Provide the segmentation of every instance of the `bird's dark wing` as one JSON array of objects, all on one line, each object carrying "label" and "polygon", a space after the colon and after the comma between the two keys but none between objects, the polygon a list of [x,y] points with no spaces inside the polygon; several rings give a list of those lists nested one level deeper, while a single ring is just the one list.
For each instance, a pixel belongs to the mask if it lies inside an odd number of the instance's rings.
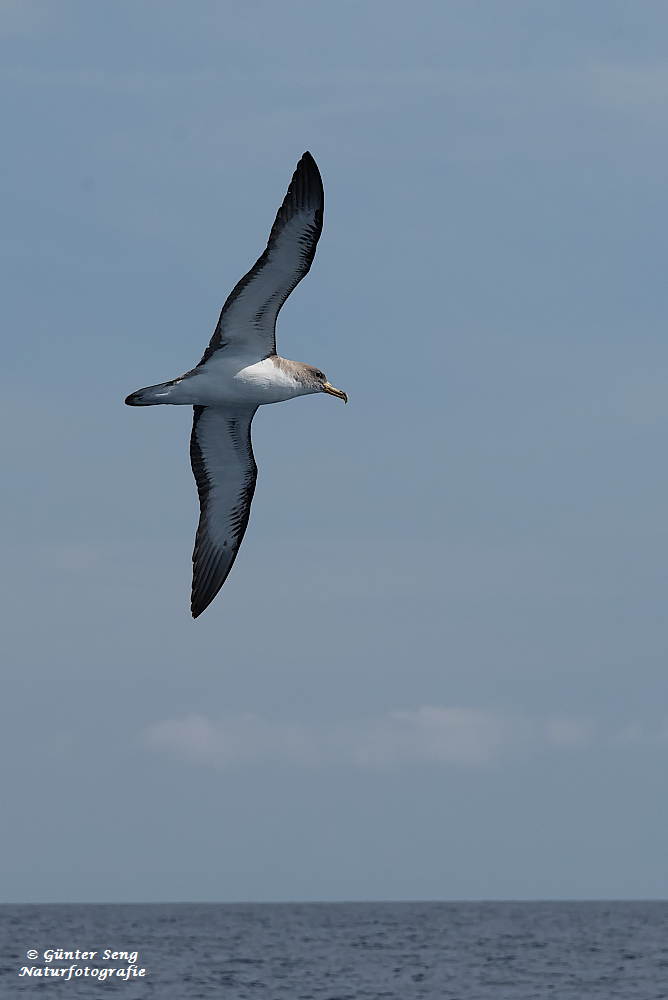
[{"label": "bird's dark wing", "polygon": [[215,407],[195,406],[190,448],[191,461],[200,499],[200,517],[193,554],[192,614],[195,619],[207,608],[222,586],[230,571],[247,527],[257,474],[251,443],[250,428],[256,409],[236,410]]},{"label": "bird's dark wing", "polygon": [[243,352],[257,355],[258,360],[275,354],[275,324],[280,309],[291,292],[310,269],[323,225],[324,191],[318,167],[310,153],[306,152],[299,162],[273,225],[265,251],[249,271],[238,283],[225,302],[214,334],[200,364],[204,364],[217,351],[227,347],[240,347]]}]

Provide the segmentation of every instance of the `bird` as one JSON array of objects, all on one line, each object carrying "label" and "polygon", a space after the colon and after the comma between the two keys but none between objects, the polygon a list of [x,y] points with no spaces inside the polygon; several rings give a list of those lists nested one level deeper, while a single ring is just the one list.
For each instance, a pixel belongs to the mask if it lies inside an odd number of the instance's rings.
[{"label": "bird", "polygon": [[200,516],[194,545],[191,608],[192,618],[197,618],[212,602],[229,576],[247,527],[258,474],[251,443],[251,424],[258,407],[321,391],[348,402],[348,394],[332,386],[320,368],[279,357],[276,352],[275,326],[279,311],[289,296],[311,267],[323,226],[324,192],[320,171],[308,150],[300,159],[272,227],[265,251],[229,294],[209,344],[197,366],[176,379],[137,390],[124,399],[129,406],[193,405],[194,413],[190,444],[191,464],[199,496]]}]

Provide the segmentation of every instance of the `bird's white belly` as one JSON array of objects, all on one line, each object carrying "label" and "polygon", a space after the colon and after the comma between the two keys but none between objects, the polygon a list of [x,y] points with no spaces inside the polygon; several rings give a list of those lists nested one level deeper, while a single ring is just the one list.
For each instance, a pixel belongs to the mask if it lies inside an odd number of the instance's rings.
[{"label": "bird's white belly", "polygon": [[304,386],[280,368],[270,359],[248,363],[245,358],[215,358],[178,381],[165,392],[165,402],[195,405],[216,406],[233,405],[254,406],[286,400],[304,393]]}]

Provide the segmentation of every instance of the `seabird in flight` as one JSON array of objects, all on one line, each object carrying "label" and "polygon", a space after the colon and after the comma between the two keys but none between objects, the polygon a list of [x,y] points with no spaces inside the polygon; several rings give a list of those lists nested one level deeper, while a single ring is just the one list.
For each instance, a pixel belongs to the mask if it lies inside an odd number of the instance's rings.
[{"label": "seabird in flight", "polygon": [[192,614],[196,619],[213,600],[229,574],[246,529],[257,476],[251,442],[250,425],[259,406],[321,391],[347,401],[347,394],[333,387],[319,368],[281,358],[276,354],[275,331],[277,315],[289,295],[310,269],[323,225],[324,193],[320,174],[312,155],[307,151],[299,162],[271,230],[266,249],[248,273],[235,286],[224,305],[215,332],[198,366],[177,379],[135,391],[124,400],[130,406],[165,404],[194,406],[194,418],[190,444],[191,463],[199,494],[200,516],[193,553]]}]

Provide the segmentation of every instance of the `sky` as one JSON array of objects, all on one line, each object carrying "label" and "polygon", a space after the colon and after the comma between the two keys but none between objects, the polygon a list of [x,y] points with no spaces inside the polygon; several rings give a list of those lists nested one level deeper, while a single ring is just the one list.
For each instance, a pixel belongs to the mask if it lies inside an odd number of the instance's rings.
[{"label": "sky", "polygon": [[[0,900],[14,902],[667,898],[668,894],[667,471],[668,401],[668,9],[662,0],[410,0],[97,0],[0,0],[2,131],[1,461]],[[189,589],[198,499],[189,466],[190,409],[183,407],[127,408],[126,394],[183,373],[200,359],[228,292],[260,254],[298,158],[309,149],[325,181],[325,225],[313,267],[278,317],[278,353],[320,367],[351,402],[315,395],[260,409],[252,428],[259,478],[247,535],[225,587],[200,619],[189,618]]]}]

